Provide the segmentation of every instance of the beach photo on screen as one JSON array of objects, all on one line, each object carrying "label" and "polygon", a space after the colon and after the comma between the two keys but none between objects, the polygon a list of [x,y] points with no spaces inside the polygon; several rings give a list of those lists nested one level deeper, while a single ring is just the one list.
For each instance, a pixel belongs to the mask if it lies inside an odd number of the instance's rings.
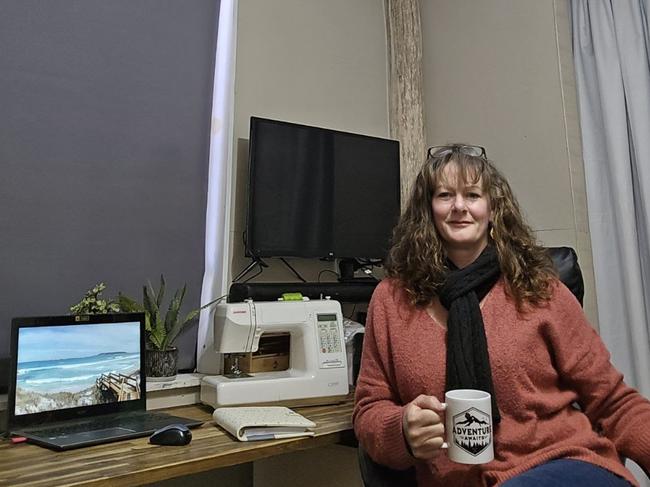
[{"label": "beach photo on screen", "polygon": [[128,400],[140,399],[140,322],[85,325],[48,326],[19,329],[15,414],[19,415]]}]

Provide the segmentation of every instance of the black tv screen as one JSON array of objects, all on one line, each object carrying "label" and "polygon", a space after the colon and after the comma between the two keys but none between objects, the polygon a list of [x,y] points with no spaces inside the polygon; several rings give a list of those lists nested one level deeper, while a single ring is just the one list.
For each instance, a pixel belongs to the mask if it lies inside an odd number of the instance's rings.
[{"label": "black tv screen", "polygon": [[399,145],[397,141],[280,121],[251,117],[249,149],[249,195],[246,232],[246,251],[248,256],[257,257],[351,258],[370,259],[383,259],[386,255],[393,227],[397,222],[400,211],[400,188]]}]

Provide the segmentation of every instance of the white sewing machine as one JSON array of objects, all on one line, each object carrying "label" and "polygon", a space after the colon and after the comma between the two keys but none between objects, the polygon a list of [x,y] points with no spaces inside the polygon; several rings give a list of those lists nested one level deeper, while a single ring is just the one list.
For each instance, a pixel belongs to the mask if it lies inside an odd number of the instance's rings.
[{"label": "white sewing machine", "polygon": [[[213,326],[213,353],[223,353],[225,360],[224,375],[206,376],[201,381],[201,401],[214,407],[232,405],[286,401],[292,404],[323,404],[342,401],[348,393],[348,373],[340,303],[331,300],[257,302],[249,301],[238,303],[219,304],[215,308]],[[256,372],[260,368],[267,371]]]}]

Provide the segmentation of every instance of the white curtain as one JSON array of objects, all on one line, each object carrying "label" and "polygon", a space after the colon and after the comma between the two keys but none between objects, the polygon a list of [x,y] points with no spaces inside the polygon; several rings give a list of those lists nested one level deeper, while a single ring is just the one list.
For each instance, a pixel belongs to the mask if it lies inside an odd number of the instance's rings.
[{"label": "white curtain", "polygon": [[[626,382],[640,390],[646,397],[650,397],[650,82],[650,58],[648,50],[648,0],[572,0],[573,43],[584,157],[590,228],[592,243],[600,328],[601,335],[611,351],[614,364],[624,373]],[[646,486],[650,485],[642,474],[636,476],[644,481]]]},{"label": "white curtain", "polygon": [[[227,293],[228,284],[227,277],[229,254],[229,233],[233,142],[234,90],[236,39],[237,0],[221,0],[219,12],[218,35],[216,47],[209,162],[209,174],[207,198],[205,248],[205,270],[202,288],[201,303],[205,304]],[[212,327],[210,326],[213,306],[201,312],[199,323],[197,345],[197,371],[204,373],[220,373],[218,356],[204,345],[212,341]]]}]

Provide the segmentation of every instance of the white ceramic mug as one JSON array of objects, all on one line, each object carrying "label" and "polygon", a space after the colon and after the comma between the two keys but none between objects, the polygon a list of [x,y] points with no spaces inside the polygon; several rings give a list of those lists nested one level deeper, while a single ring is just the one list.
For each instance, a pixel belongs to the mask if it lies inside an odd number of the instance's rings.
[{"label": "white ceramic mug", "polygon": [[445,397],[445,427],[447,440],[442,447],[448,449],[448,457],[455,462],[467,464],[482,464],[492,461],[494,457],[493,438],[493,427],[491,405],[491,395],[483,391],[471,389],[459,389],[446,392]]}]

